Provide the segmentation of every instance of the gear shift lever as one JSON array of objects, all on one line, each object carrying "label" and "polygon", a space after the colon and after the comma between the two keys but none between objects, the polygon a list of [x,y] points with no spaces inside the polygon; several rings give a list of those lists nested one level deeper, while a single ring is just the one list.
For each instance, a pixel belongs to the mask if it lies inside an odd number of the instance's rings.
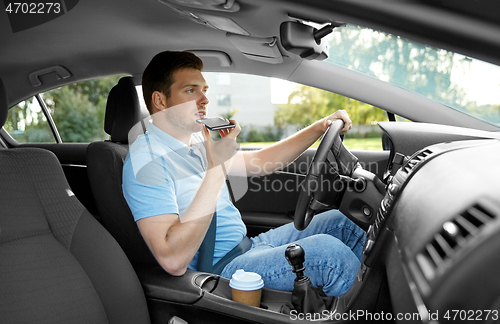
[{"label": "gear shift lever", "polygon": [[317,289],[314,288],[309,278],[303,274],[305,268],[303,264],[305,260],[305,253],[302,247],[297,244],[290,244],[285,251],[285,257],[292,267],[292,272],[296,274],[296,278],[294,281],[294,288],[292,292],[291,302],[296,311],[300,313],[320,313],[327,308]]},{"label": "gear shift lever", "polygon": [[292,244],[288,246],[285,252],[285,257],[289,263],[293,267],[292,272],[296,274],[297,276],[296,280],[301,280],[305,277],[303,273],[305,269],[303,263],[305,260],[305,256],[304,258],[305,253],[303,249],[300,245],[296,244]]}]

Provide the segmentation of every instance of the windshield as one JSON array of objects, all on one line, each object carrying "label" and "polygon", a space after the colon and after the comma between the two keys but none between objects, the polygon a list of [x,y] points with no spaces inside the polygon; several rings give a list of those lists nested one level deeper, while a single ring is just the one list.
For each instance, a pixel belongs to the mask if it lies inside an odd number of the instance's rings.
[{"label": "windshield", "polygon": [[325,61],[350,68],[435,100],[448,106],[496,125],[500,127],[500,67],[455,53],[414,42],[397,36],[354,25],[349,25],[337,29],[325,39],[329,42],[329,58]]}]

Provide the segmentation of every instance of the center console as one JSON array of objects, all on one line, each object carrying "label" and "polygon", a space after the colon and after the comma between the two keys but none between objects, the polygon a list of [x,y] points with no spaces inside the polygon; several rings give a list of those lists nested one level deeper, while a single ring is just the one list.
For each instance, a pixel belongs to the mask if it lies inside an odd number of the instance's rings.
[{"label": "center console", "polygon": [[159,266],[155,267],[136,265],[134,267],[144,289],[153,323],[167,323],[174,315],[190,323],[291,323],[300,323],[300,320],[291,318],[291,316],[280,313],[281,307],[291,300],[291,292],[272,289],[263,287],[260,307],[254,307],[232,301],[231,289],[229,285],[229,279],[224,278],[217,275],[189,270],[181,277],[175,277],[168,274]]}]

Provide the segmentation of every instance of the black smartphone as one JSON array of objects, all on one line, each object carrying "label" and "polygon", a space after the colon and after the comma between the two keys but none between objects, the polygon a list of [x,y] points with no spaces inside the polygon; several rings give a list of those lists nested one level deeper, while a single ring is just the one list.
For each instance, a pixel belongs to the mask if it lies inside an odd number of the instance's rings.
[{"label": "black smartphone", "polygon": [[196,121],[201,124],[204,124],[207,128],[208,129],[212,131],[215,130],[227,129],[236,127],[234,126],[236,125],[220,117],[211,117],[207,118],[199,119]]}]

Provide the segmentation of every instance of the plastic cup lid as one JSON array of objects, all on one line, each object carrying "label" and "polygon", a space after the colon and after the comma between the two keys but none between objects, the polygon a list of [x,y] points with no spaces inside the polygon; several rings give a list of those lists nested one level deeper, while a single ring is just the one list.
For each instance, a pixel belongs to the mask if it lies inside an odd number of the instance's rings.
[{"label": "plastic cup lid", "polygon": [[248,291],[260,289],[264,286],[264,282],[259,274],[252,272],[246,272],[242,269],[239,269],[233,274],[229,284],[231,288],[244,291]]}]

